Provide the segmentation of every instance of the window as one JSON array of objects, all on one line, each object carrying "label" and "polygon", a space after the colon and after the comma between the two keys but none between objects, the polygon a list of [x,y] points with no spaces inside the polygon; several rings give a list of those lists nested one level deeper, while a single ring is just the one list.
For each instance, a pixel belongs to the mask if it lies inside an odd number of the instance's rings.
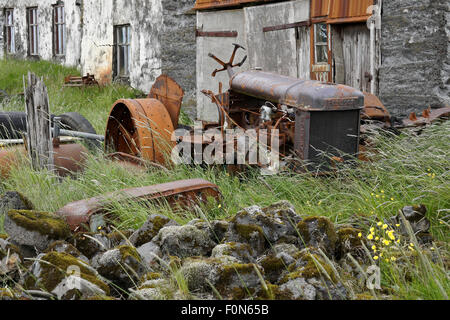
[{"label": "window", "polygon": [[14,10],[12,9],[5,9],[5,42],[6,48],[5,46],[6,53],[12,54],[15,53],[15,39],[14,18]]},{"label": "window", "polygon": [[130,61],[131,49],[130,45],[131,31],[130,25],[124,25],[120,26],[116,26],[114,29],[114,65],[114,77],[129,77],[130,69]]},{"label": "window", "polygon": [[33,56],[39,54],[38,49],[39,34],[37,18],[37,8],[27,8],[27,13],[28,35],[28,44],[29,46],[28,51],[29,51],[29,55]]},{"label": "window", "polygon": [[65,19],[65,15],[64,4],[56,4],[53,9],[53,48],[55,56],[61,56],[65,55],[66,45],[66,40]]},{"label": "window", "polygon": [[324,63],[328,63],[328,36],[327,25],[325,24],[319,23],[321,24],[315,24],[314,27],[314,31],[315,59],[315,63],[317,64]]}]

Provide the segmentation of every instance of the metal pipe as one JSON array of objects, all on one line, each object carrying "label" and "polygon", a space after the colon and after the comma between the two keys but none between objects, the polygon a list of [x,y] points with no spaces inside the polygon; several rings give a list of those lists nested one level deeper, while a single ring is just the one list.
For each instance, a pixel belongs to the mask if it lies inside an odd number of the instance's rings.
[{"label": "metal pipe", "polygon": [[93,140],[103,141],[105,140],[105,136],[94,134],[82,132],[59,129],[60,135],[65,136],[75,137]]}]

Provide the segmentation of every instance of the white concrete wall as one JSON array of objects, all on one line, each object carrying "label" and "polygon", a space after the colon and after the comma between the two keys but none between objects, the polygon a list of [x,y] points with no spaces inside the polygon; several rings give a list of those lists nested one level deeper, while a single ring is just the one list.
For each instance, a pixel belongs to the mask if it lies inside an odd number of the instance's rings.
[{"label": "white concrete wall", "polygon": [[308,29],[303,27],[300,39],[296,39],[295,29],[290,29],[267,32],[263,33],[263,28],[273,26],[305,21],[309,20],[309,0],[299,0],[272,4],[246,7],[242,9],[207,12],[197,12],[197,28],[206,31],[238,31],[238,38],[227,38],[197,37],[197,117],[202,120],[209,121],[216,121],[218,117],[217,108],[210,100],[201,93],[202,89],[211,90],[217,93],[219,80],[223,83],[224,92],[229,88],[229,79],[226,72],[220,73],[214,78],[210,77],[213,70],[221,66],[208,56],[209,51],[227,62],[233,49],[232,43],[236,42],[247,48],[247,52],[240,52],[235,61],[239,62],[245,54],[249,57],[242,68],[236,68],[236,72],[257,68],[268,71],[296,77],[309,78],[309,51],[310,47]]},{"label": "white concrete wall", "polygon": [[[237,43],[247,48],[245,29],[245,24],[244,11],[241,9],[237,10],[233,10],[209,12],[198,12],[197,17],[197,28],[203,31],[238,31],[238,38],[218,37],[197,37],[197,118],[206,121],[215,121],[218,117],[217,109],[216,105],[212,103],[210,99],[201,93],[201,90],[211,90],[218,93],[218,83],[222,82],[224,91],[229,89],[229,78],[227,72],[218,73],[214,79],[211,75],[215,69],[220,69],[221,67],[217,62],[208,56],[208,53],[212,53],[222,60],[227,62],[231,56],[234,47],[231,43]],[[235,62],[240,62],[247,53],[240,49],[236,55]],[[250,67],[247,61],[242,68],[236,68],[236,71],[246,70]]]},{"label": "white concrete wall", "polygon": [[244,8],[247,43],[249,50],[249,62],[252,67],[260,67],[265,71],[273,72],[289,76],[298,77],[297,50],[297,45],[296,32],[294,28],[267,32],[263,32],[263,28],[267,27],[306,21],[309,19],[309,0],[300,0],[296,1],[286,2]]},{"label": "white concrete wall", "polygon": [[[50,60],[54,59],[53,52],[53,9],[52,4],[56,4],[56,0],[0,0],[0,5],[1,19],[4,20],[3,11],[4,8],[14,8],[14,19],[16,52],[15,57],[20,58],[26,58],[28,55],[28,35],[26,13],[26,8],[31,7],[38,7],[37,13],[39,36],[38,44],[39,58],[45,60]],[[58,60],[65,65],[72,66],[79,66],[81,31],[80,25],[81,11],[80,7],[75,5],[76,0],[64,0],[65,7],[66,25],[66,54],[64,58],[58,58]]]},{"label": "white concrete wall", "polygon": [[95,0],[84,0],[83,30],[81,58],[81,68],[83,74],[90,73],[95,75],[100,82],[107,83],[112,80],[113,72],[113,63],[114,25],[131,24],[131,46],[130,85],[148,93],[157,76],[161,75],[161,60],[160,56],[161,48],[158,39],[163,23],[161,0],[146,1],[142,0],[127,1]]}]

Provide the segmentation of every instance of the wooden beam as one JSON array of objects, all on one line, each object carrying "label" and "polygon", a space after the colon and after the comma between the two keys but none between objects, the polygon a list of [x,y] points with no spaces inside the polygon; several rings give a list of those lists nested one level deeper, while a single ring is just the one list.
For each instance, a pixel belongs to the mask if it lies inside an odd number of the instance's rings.
[{"label": "wooden beam", "polygon": [[27,130],[27,134],[26,138],[27,144],[27,149],[31,159],[33,170],[39,170],[43,169],[50,170],[54,170],[53,155],[53,146],[51,132],[51,115],[49,109],[49,102],[47,90],[42,78],[38,78],[35,74],[29,72],[27,78],[28,82],[28,86],[25,85],[25,75],[24,78],[24,87],[26,108]]},{"label": "wooden beam", "polygon": [[312,25],[310,21],[302,21],[304,22],[299,22],[287,24],[278,25],[274,26],[264,27],[263,30],[264,33],[267,32],[282,30],[294,28],[299,27],[308,26]]},{"label": "wooden beam", "polygon": [[196,37],[237,37],[239,32],[235,31],[201,31],[197,29],[196,32]]}]

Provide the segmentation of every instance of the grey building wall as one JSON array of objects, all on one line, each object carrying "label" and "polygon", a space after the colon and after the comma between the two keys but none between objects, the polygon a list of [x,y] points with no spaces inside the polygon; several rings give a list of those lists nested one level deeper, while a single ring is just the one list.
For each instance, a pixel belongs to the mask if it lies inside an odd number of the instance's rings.
[{"label": "grey building wall", "polygon": [[161,69],[162,73],[167,74],[180,84],[185,92],[184,105],[189,108],[188,113],[195,119],[196,93],[196,40],[195,36],[196,20],[195,12],[192,9],[196,0],[162,0],[163,20],[163,28],[160,34],[161,52]]},{"label": "grey building wall", "polygon": [[382,101],[391,112],[398,116],[405,116],[414,111],[419,111],[429,106],[434,107],[440,107],[450,104],[449,91],[450,82],[449,75],[450,64],[449,49],[449,23],[450,19],[449,12],[450,3],[446,0],[391,0],[383,2],[382,27],[382,41],[381,45],[382,59],[382,65],[380,69],[380,97]]}]

